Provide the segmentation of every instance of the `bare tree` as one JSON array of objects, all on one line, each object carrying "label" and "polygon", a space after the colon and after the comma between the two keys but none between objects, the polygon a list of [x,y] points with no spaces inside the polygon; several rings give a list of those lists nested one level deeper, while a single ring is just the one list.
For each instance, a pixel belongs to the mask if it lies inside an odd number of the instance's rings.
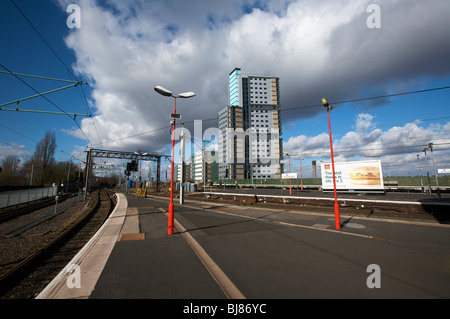
[{"label": "bare tree", "polygon": [[36,145],[36,149],[31,161],[34,166],[34,172],[36,180],[36,184],[43,186],[45,183],[50,181],[50,168],[54,165],[55,161],[54,156],[56,148],[56,137],[54,132],[47,131],[44,138]]},{"label": "bare tree", "polygon": [[2,170],[0,174],[0,185],[7,186],[7,185],[11,185],[11,181],[13,173],[13,167],[14,169],[16,162],[17,164],[17,158],[14,156],[8,155],[10,156],[6,156],[2,161],[2,165],[1,163]]}]

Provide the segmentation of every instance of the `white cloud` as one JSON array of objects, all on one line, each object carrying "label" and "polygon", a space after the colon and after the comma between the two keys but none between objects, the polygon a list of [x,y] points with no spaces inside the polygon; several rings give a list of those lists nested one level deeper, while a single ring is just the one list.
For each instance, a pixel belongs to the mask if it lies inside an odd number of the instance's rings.
[{"label": "white cloud", "polygon": [[365,113],[357,115],[356,124],[357,131],[367,131],[373,124],[372,125],[372,121],[374,118],[375,117],[369,114],[363,114]]},{"label": "white cloud", "polygon": [[30,158],[33,153],[25,148],[25,145],[21,145],[16,143],[6,144],[8,143],[1,142],[0,147],[0,164],[2,163],[5,158],[9,156],[13,156],[18,159],[22,163],[23,163]]},{"label": "white cloud", "polygon": [[[421,152],[430,142],[434,143],[434,148],[437,166],[441,168],[449,164],[446,159],[450,157],[450,149],[448,143],[450,121],[444,125],[430,125],[426,127],[420,124],[420,121],[393,127],[384,131],[376,127],[372,121],[375,117],[365,113],[355,116],[355,124],[356,130],[347,132],[341,139],[333,140],[334,153],[336,162],[366,159],[380,159],[384,167],[396,174],[405,175],[409,174],[414,175],[418,174],[417,167],[417,153],[421,158],[425,155]],[[301,155],[306,158],[321,159],[328,162],[330,155],[329,134],[322,133],[316,136],[307,137],[303,135],[290,138],[284,145],[284,149],[292,156],[297,157]]]},{"label": "white cloud", "polygon": [[[235,67],[240,67],[247,73],[268,74],[281,77],[281,104],[286,108],[313,104],[326,92],[329,99],[338,100],[357,97],[367,86],[381,94],[424,78],[450,75],[450,47],[443,42],[450,34],[450,20],[446,17],[450,4],[447,0],[433,0],[432,2],[399,0],[379,3],[382,10],[382,29],[373,30],[366,27],[368,0],[312,1],[188,1],[145,1],[141,0],[125,1],[114,0],[99,2],[80,0],[82,28],[71,31],[66,40],[67,45],[75,52],[77,59],[75,70],[90,82],[93,88],[92,101],[96,113],[94,126],[91,119],[83,119],[82,129],[94,144],[98,144],[97,131],[106,148],[130,150],[139,148],[146,151],[163,152],[170,139],[168,129],[154,130],[168,126],[173,101],[154,92],[153,87],[159,84],[175,92],[193,91],[197,93],[196,98],[179,101],[177,108],[184,121],[212,118],[227,104],[228,73]],[[370,116],[361,117],[356,124],[357,130],[346,134],[339,143],[343,147],[382,144],[405,142],[421,130],[418,126],[384,132],[374,129]],[[302,150],[319,153],[326,149],[326,134],[314,137],[303,137],[307,142]],[[311,108],[289,113],[289,118],[283,118],[283,126],[300,117],[310,117],[318,113],[316,109]],[[128,139],[122,138],[143,132],[155,132]],[[214,122],[204,122],[204,129],[218,124]],[[70,1],[59,0],[64,10]],[[294,145],[293,141],[286,143],[285,151]]]}]

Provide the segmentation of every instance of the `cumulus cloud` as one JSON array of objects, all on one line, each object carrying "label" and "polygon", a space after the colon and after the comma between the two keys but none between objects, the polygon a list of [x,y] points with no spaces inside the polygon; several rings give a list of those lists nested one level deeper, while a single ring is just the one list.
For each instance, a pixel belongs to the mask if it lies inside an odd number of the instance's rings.
[{"label": "cumulus cloud", "polygon": [[[417,155],[424,156],[422,151],[430,142],[434,144],[434,150],[437,155],[436,160],[439,168],[450,164],[447,160],[450,155],[448,144],[450,121],[443,125],[431,125],[427,127],[419,121],[406,123],[402,126],[395,126],[384,131],[377,127],[373,122],[375,118],[372,114],[362,113],[355,116],[355,130],[347,132],[341,139],[333,139],[333,147],[336,162],[370,159],[380,159],[383,165],[397,174],[417,174]],[[325,161],[330,161],[330,147],[328,134],[322,133],[316,136],[302,136],[291,137],[284,145],[284,150],[294,158],[304,157],[321,159]]]},{"label": "cumulus cloud", "polygon": [[0,165],[6,157],[11,156],[12,156],[19,159],[22,163],[30,158],[33,153],[25,148],[25,145],[21,145],[16,143],[11,143],[11,144],[3,142],[1,142],[0,147]]},{"label": "cumulus cloud", "polygon": [[[283,109],[314,104],[324,93],[332,101],[355,98],[363,94],[384,94],[408,88],[419,80],[425,83],[427,78],[443,77],[450,75],[450,47],[442,40],[450,38],[450,20],[446,18],[450,9],[450,3],[446,0],[416,1],[380,1],[382,29],[369,29],[366,24],[368,0],[306,1],[265,0],[261,1],[195,1],[177,1],[111,0],[98,2],[86,0],[80,0],[82,27],[71,31],[65,42],[76,54],[75,70],[81,76],[88,79],[92,87],[91,103],[95,111],[95,118],[82,120],[82,129],[96,145],[116,149],[164,152],[169,138],[169,114],[172,110],[173,100],[156,94],[152,87],[160,84],[176,93],[191,91],[198,93],[195,98],[179,101],[177,108],[184,121],[216,118],[218,111],[227,105],[228,74],[235,67],[241,67],[246,73],[279,76],[281,83],[281,101]],[[370,116],[356,120],[356,132],[349,132],[341,141],[342,147],[367,145],[383,139],[382,131],[373,129]],[[307,142],[302,148],[320,153],[326,142],[326,134],[314,137],[298,136],[295,143]],[[282,118],[284,126],[294,119],[313,117],[319,110],[307,107]],[[388,136],[398,135],[398,139],[408,139],[407,134],[393,130]],[[204,129],[218,124],[214,121],[203,122]],[[58,0],[64,10],[71,1]],[[370,108],[378,105],[367,103],[361,104]]]}]

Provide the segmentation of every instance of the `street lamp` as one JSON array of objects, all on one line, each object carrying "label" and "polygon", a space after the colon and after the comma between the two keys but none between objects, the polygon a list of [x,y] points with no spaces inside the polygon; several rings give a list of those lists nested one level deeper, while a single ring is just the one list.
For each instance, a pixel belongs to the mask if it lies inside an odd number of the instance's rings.
[{"label": "street lamp", "polygon": [[[286,157],[287,155],[289,159],[289,173],[291,173],[290,160],[290,155],[287,153],[285,153]],[[290,185],[290,195],[292,195],[291,180],[289,177]]]},{"label": "street lamp", "polygon": [[431,185],[429,171],[429,167],[427,157],[427,153],[426,153],[428,149],[429,148],[425,148],[421,151],[424,152],[426,160],[427,170],[428,189],[428,192],[431,197],[432,194]]},{"label": "street lamp", "polygon": [[[174,155],[175,133],[175,118],[173,118],[171,122],[172,128],[172,141],[171,164],[171,171],[170,196],[168,228],[168,233],[169,235],[173,234],[174,216],[173,192],[173,186],[174,164]],[[158,93],[167,97],[174,97],[174,105],[173,114],[176,115],[176,102],[177,98],[190,98],[195,96],[195,92],[188,92],[182,93],[177,96],[173,96],[172,92],[160,86],[157,86],[153,89]]]},{"label": "street lamp", "polygon": [[433,166],[435,173],[436,182],[437,188],[438,199],[441,200],[441,196],[439,188],[438,179],[438,175],[436,169],[434,157],[433,148],[433,143],[428,143],[428,148],[430,149],[432,156]]},{"label": "street lamp", "polygon": [[340,217],[339,208],[337,200],[336,182],[335,173],[334,159],[332,143],[331,125],[329,111],[333,109],[329,104],[327,99],[322,97],[321,101],[323,106],[327,109],[328,121],[329,130],[330,146],[331,154],[332,170],[333,176],[334,192],[335,202],[334,206],[335,216],[335,226],[337,230],[341,229],[340,224]]}]

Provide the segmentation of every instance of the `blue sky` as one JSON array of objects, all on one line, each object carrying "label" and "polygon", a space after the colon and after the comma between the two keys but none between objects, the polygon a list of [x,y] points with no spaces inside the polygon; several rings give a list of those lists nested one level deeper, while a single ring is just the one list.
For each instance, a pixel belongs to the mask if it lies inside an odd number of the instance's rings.
[{"label": "blue sky", "polygon": [[[1,1],[1,37],[3,45],[0,56],[1,64],[12,72],[70,80],[74,80],[63,65],[10,1]],[[8,150],[8,155],[16,155],[26,160],[35,149],[36,143],[43,138],[47,129],[56,131],[58,149],[56,154],[57,160],[66,160],[70,158],[61,151],[65,151],[70,154],[73,150],[73,145],[83,145],[79,139],[63,133],[61,129],[70,129],[76,126],[75,122],[66,115],[53,115],[33,113],[1,111],[0,129],[2,142],[9,143],[2,146]],[[69,68],[75,60],[75,56],[72,50],[68,49],[63,40],[69,30],[66,25],[67,14],[51,1],[15,1],[17,5]],[[37,94],[32,88],[40,92],[44,92],[70,85],[69,83],[21,77],[32,89],[12,75],[0,74],[1,92],[1,104]],[[80,88],[71,88],[46,96],[53,102],[67,113],[75,113],[86,114],[84,97]],[[35,98],[19,103],[19,109],[30,110],[42,110],[56,112],[62,111],[43,98]],[[3,106],[8,109],[14,109],[16,104]],[[88,95],[90,90],[87,85],[85,91]],[[7,71],[2,66],[1,71]]]},{"label": "blue sky", "polygon": [[[196,91],[197,97],[187,100],[180,100],[177,107],[185,122],[215,118],[219,110],[226,106],[228,73],[238,66],[244,73],[280,76],[282,109],[297,108],[282,112],[284,150],[293,155],[292,164],[299,167],[298,156],[303,155],[304,176],[311,176],[311,160],[329,160],[328,124],[324,107],[300,108],[320,103],[321,97],[327,97],[331,103],[341,101],[450,86],[450,44],[445,41],[450,35],[450,21],[445,17],[450,8],[448,1],[378,1],[382,28],[370,30],[365,23],[370,14],[366,9],[372,1],[269,1],[189,1],[189,5],[182,1],[124,1],[52,0],[45,1],[13,0],[68,67],[68,71],[9,0],[0,3],[0,37],[2,45],[0,63],[13,72],[73,80],[72,74],[89,85],[69,89],[46,96],[65,112],[92,114],[93,118],[76,118],[84,133],[69,116],[0,111],[0,158],[11,154],[27,160],[47,130],[55,130],[57,139],[57,160],[68,160],[70,154],[84,160],[86,147],[170,154],[170,137],[168,127],[168,115],[172,110],[172,101],[155,93],[152,88],[159,84],[175,92]],[[450,89],[361,102],[338,104],[331,112],[333,140],[337,161],[368,159],[382,159],[384,175],[417,175],[417,155],[428,142],[435,143],[435,155],[439,168],[450,168],[450,114],[449,107]],[[0,104],[36,94],[33,90],[11,75],[0,74]],[[78,4],[81,10],[81,29],[69,29],[66,23],[68,4]],[[19,103],[20,109],[60,111],[42,97]],[[40,93],[67,85],[61,82],[21,78]],[[203,129],[218,125],[215,121],[204,121]],[[186,125],[193,132],[192,124]]]}]

